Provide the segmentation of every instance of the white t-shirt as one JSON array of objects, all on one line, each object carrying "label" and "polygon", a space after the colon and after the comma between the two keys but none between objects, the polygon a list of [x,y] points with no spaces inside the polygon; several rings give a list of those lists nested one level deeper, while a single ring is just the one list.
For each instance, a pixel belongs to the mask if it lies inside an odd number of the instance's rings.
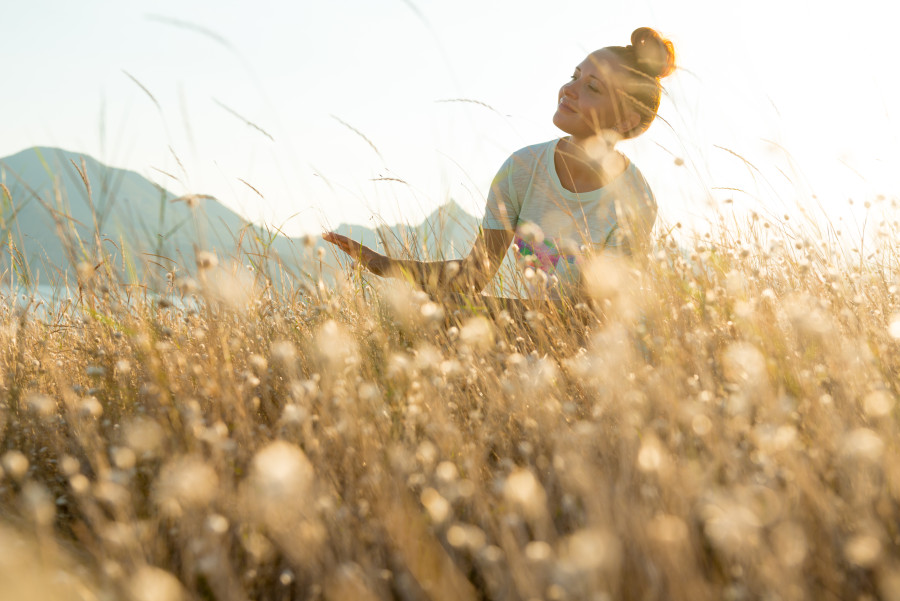
[{"label": "white t-shirt", "polygon": [[483,229],[501,229],[515,231],[516,261],[520,268],[532,267],[538,277],[531,277],[527,288],[530,296],[568,297],[566,290],[580,282],[580,266],[588,255],[610,250],[629,255],[635,247],[646,244],[657,213],[657,205],[650,187],[638,169],[629,161],[623,172],[602,188],[584,193],[571,192],[562,186],[555,167],[554,155],[558,139],[519,149],[507,159],[493,180],[482,224]]}]

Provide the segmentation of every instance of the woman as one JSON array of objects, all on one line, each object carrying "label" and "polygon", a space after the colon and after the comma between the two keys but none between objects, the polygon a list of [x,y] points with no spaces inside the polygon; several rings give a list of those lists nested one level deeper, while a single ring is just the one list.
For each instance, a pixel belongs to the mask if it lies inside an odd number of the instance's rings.
[{"label": "woman", "polygon": [[637,168],[615,149],[616,142],[642,134],[656,116],[661,94],[660,79],[674,71],[674,46],[649,27],[634,30],[629,47],[607,47],[590,54],[577,66],[569,82],[560,87],[553,123],[568,136],[519,150],[509,157],[492,182],[481,230],[469,255],[461,260],[427,262],[392,259],[333,231],[323,236],[376,275],[411,278],[435,294],[478,294],[493,278],[513,240],[530,298],[571,299],[581,294],[585,283],[580,270],[592,254],[603,252],[636,253],[646,246],[656,214],[656,203],[649,187]]}]

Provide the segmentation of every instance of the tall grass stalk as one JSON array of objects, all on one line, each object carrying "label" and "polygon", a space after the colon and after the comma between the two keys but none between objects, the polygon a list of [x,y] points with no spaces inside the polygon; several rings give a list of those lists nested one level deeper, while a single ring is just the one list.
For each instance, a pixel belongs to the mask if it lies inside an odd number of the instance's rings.
[{"label": "tall grass stalk", "polygon": [[897,407],[900,337],[895,241],[883,237],[875,254],[850,261],[787,226],[750,221],[701,239],[686,250],[670,236],[658,236],[653,250],[633,264],[604,259],[591,265],[591,301],[562,311],[538,305],[516,313],[441,303],[405,284],[352,275],[331,286],[268,255],[271,239],[239,235],[252,269],[200,251],[195,265],[180,265],[156,296],[137,292],[91,262],[78,272],[82,297],[39,314],[6,302],[0,308],[0,595],[136,598],[461,599],[795,599],[900,598],[900,463]]}]

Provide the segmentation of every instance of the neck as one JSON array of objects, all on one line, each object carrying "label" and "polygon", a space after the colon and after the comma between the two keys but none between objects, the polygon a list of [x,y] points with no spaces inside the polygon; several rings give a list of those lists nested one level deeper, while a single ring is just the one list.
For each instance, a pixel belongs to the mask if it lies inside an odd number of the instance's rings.
[{"label": "neck", "polygon": [[621,172],[624,167],[624,158],[615,149],[616,140],[600,135],[580,138],[573,136],[562,138],[557,146],[559,157],[565,168],[576,181],[580,180],[583,184],[596,183],[600,185],[604,185]]},{"label": "neck", "polygon": [[587,137],[582,137],[568,136],[564,139],[568,147],[568,151],[573,155],[577,155],[581,159],[600,164],[608,155],[615,152],[615,141],[608,136],[598,135]]}]

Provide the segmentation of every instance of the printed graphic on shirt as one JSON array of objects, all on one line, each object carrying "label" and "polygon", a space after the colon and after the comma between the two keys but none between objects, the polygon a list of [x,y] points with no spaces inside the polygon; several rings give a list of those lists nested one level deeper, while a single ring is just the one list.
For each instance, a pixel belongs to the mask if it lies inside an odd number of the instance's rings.
[{"label": "printed graphic on shirt", "polygon": [[[518,254],[527,262],[533,262],[533,267],[549,272],[556,270],[560,261],[570,264],[574,264],[579,260],[575,255],[562,253],[553,240],[547,240],[527,242],[521,237],[517,235],[515,238],[515,243],[518,249]],[[530,260],[529,257],[535,257]]]}]

